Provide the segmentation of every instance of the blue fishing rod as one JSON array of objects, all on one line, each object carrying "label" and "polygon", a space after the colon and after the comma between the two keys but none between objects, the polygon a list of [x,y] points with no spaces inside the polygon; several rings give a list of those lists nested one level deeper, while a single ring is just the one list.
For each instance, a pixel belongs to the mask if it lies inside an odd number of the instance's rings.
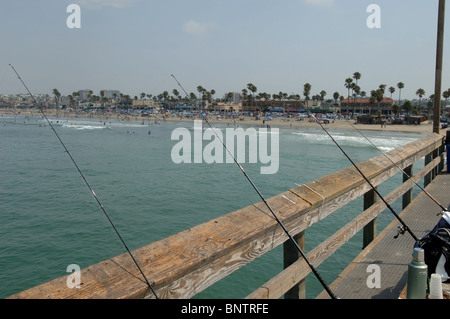
[{"label": "blue fishing rod", "polygon": [[159,299],[154,289],[150,283],[130,250],[109,216],[101,202],[74,159],[52,124],[47,117],[44,111],[39,105],[33,95],[28,88],[18,73],[13,66],[9,64],[27,91],[35,105],[42,114],[45,119],[49,125],[72,162],[88,188],[106,217],[112,227],[135,264],[140,272],[149,288],[152,292],[156,299]]},{"label": "blue fishing rod", "polygon": [[[239,168],[248,181],[261,199],[265,205],[270,211],[273,216],[277,222],[282,228],[285,233],[289,239],[294,245],[297,250],[306,262],[312,271],[323,287],[332,299],[337,299],[337,298],[322,278],[316,269],[309,260],[306,255],[282,222],[272,208],[267,202],[265,198],[258,189],[247,173],[239,163],[234,155],[230,151],[214,129],[213,128],[205,116],[201,115],[203,119],[212,130],[215,134],[218,139],[222,144],[224,148],[233,159],[235,163]],[[187,93],[183,87],[173,74],[171,75],[180,87],[184,92],[191,104],[195,106],[195,104]]]}]

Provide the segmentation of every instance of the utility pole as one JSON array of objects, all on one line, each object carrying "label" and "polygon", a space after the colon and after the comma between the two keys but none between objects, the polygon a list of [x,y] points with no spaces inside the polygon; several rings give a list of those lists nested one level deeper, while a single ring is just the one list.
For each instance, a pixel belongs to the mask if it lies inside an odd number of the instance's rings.
[{"label": "utility pole", "polygon": [[440,127],[441,99],[441,91],[442,69],[443,51],[444,31],[445,9],[445,0],[439,0],[438,18],[437,33],[437,39],[436,62],[435,85],[434,105],[433,116],[433,133],[439,133]]}]

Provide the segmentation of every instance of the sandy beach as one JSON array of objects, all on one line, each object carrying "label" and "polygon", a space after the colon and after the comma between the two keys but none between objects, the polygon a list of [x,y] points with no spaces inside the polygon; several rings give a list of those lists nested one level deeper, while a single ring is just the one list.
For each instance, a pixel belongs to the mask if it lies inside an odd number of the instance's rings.
[{"label": "sandy beach", "polygon": [[[272,127],[289,127],[293,128],[300,127],[307,127],[316,128],[321,126],[313,119],[307,119],[298,120],[294,118],[276,117],[270,120],[264,119],[260,119],[256,120],[252,117],[238,118],[229,118],[219,117],[215,115],[209,115],[207,119],[211,124],[216,123],[244,125],[248,125],[256,127],[263,127],[269,125]],[[180,117],[176,115],[170,115],[159,114],[155,116],[145,117],[138,115],[124,115],[113,113],[106,115],[91,113],[86,113],[78,114],[72,111],[56,110],[44,110],[45,114],[50,117],[73,118],[82,118],[117,119],[127,121],[151,122],[156,120],[161,121],[170,121],[189,122],[200,119],[200,117],[192,118]],[[355,120],[337,119],[327,124],[323,124],[326,129],[351,129],[355,128],[362,130],[394,131],[399,132],[428,133],[433,133],[433,125],[432,121],[428,121],[424,122],[419,125],[411,125],[389,124],[385,125],[375,124],[356,124]],[[36,109],[24,109],[18,110],[4,109],[0,109],[0,114],[11,114],[31,116],[42,116],[42,113]],[[445,136],[447,129],[440,128],[440,134]]]}]

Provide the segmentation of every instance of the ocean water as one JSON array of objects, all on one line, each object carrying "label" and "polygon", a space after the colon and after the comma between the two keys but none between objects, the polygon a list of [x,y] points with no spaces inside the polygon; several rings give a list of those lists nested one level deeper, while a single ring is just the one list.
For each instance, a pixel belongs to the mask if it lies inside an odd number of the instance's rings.
[{"label": "ocean water", "polygon": [[[149,121],[106,119],[50,118],[53,126],[108,213],[129,248],[134,249],[246,206],[261,200],[236,165],[232,163],[194,164],[172,162],[171,151],[177,142],[170,137],[176,128],[185,128],[194,133],[193,123],[172,121],[156,123]],[[0,297],[4,298],[20,291],[67,274],[67,265],[76,264],[82,268],[125,252],[122,244],[51,128],[42,117],[0,115]],[[243,168],[266,198],[352,165],[319,126],[315,128],[279,128],[279,168],[276,174],[260,175],[261,163],[242,163]],[[278,247],[199,294],[195,298],[243,298],[282,270],[282,248]],[[306,252],[362,211],[362,200],[358,200],[306,231]],[[348,130],[329,131],[356,163],[381,154],[350,125]],[[360,233],[317,269],[327,283],[331,283],[342,270],[360,251],[362,241]],[[364,131],[365,135],[384,152],[418,139],[425,134]],[[307,298],[314,298],[322,289],[316,278],[311,274],[307,279]],[[400,174],[379,188],[385,194],[402,179]],[[385,211],[379,218],[378,225],[383,226],[394,218]],[[222,131],[231,127],[226,124],[212,124]],[[393,204],[394,209],[399,209],[399,205]]]}]

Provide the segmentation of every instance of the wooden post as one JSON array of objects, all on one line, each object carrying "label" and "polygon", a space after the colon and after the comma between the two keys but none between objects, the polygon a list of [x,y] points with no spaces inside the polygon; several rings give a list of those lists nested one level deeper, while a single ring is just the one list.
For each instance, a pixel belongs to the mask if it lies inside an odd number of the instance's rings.
[{"label": "wooden post", "polygon": [[[363,249],[371,242],[373,241],[376,236],[376,218],[375,218],[364,227],[363,232]],[[373,189],[364,194],[364,210],[368,209],[371,206],[377,201],[377,195],[376,193]]]},{"label": "wooden post", "polygon": [[[402,209],[404,209],[411,203],[412,199],[412,188],[411,188],[403,195],[402,202]],[[410,165],[404,169],[403,179],[403,183],[407,181],[413,174],[413,165]]]},{"label": "wooden post", "polygon": [[433,121],[433,133],[439,133],[440,118],[441,108],[441,90],[442,72],[443,58],[444,36],[445,8],[445,0],[439,0],[438,18],[437,31],[437,38],[436,59],[435,82],[435,96],[434,100]]},{"label": "wooden post", "polygon": [[[300,254],[294,244],[289,240],[283,244],[284,254],[284,267],[285,269],[300,258],[302,258]],[[306,299],[306,289],[305,280],[301,280],[300,282],[285,293],[284,298],[287,299]],[[304,251],[305,245],[305,232],[303,231],[293,237],[301,249]]]},{"label": "wooden post", "polygon": [[[441,157],[441,161],[438,167],[438,171],[437,174],[439,174],[444,170],[445,160],[444,156],[445,152],[445,143],[443,143],[439,149],[439,156]],[[447,135],[449,135],[450,131],[447,131]]]},{"label": "wooden post", "polygon": [[447,164],[447,173],[450,173],[450,130],[447,130],[446,134],[445,145],[446,150]]}]

